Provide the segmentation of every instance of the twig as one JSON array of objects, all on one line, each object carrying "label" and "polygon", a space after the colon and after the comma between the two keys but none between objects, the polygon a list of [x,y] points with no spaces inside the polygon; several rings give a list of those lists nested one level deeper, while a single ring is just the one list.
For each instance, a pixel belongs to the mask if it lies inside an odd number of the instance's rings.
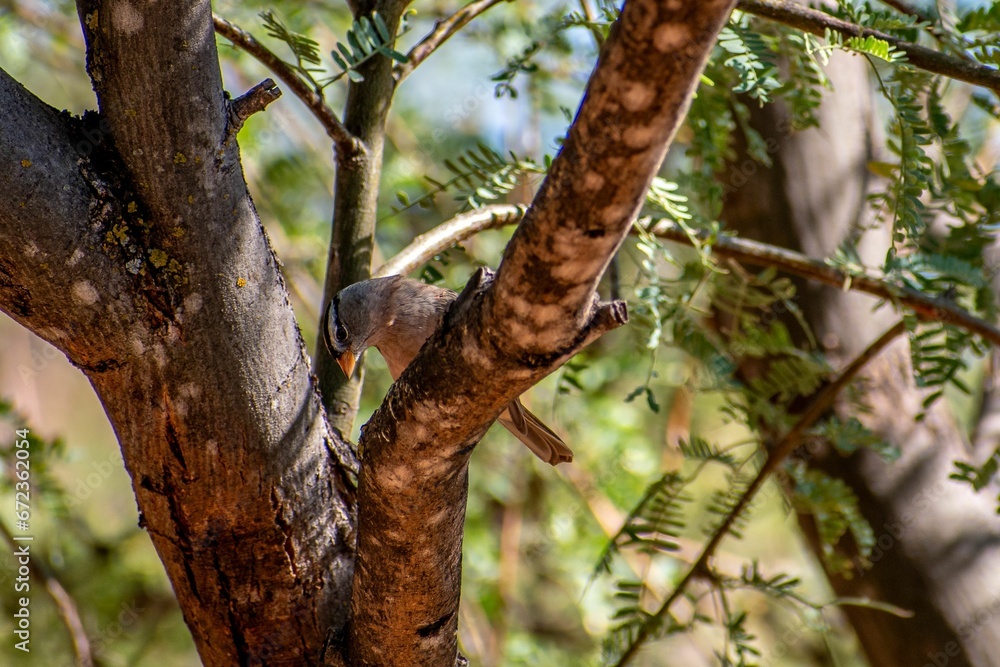
[{"label": "twig", "polygon": [[321,124],[335,145],[338,158],[342,160],[352,157],[364,150],[363,144],[347,130],[333,111],[326,103],[322,95],[310,87],[289,65],[254,38],[251,34],[217,15],[213,14],[213,21],[216,32],[231,41],[233,45],[243,50],[263,64],[297,96],[309,109]]},{"label": "twig", "polygon": [[[711,242],[712,254],[759,266],[773,267],[810,280],[847,290],[857,291],[888,300],[909,309],[922,321],[953,324],[982,337],[996,346],[1000,346],[1000,329],[949,301],[932,297],[911,288],[896,285],[882,278],[869,275],[851,273],[795,252],[764,243],[727,236],[721,236]],[[688,234],[678,226],[668,223],[658,223],[651,231],[657,237],[688,245],[694,244]],[[707,234],[699,234],[695,237],[701,242],[709,242]]]},{"label": "twig", "polygon": [[900,40],[884,33],[859,26],[824,13],[786,0],[739,0],[737,8],[748,13],[775,21],[818,36],[823,36],[827,29],[848,37],[864,37],[873,36],[887,42],[893,47],[906,55],[909,63],[924,70],[988,88],[1000,94],[1000,71],[972,61],[965,60],[918,45]]},{"label": "twig", "polygon": [[595,21],[595,17],[592,9],[589,0],[579,0],[580,6],[585,18],[590,24],[590,31],[593,37],[598,50],[599,52],[603,47],[605,40],[604,36],[601,32],[599,27],[593,25]]},{"label": "twig", "polygon": [[819,392],[796,423],[788,432],[770,451],[767,459],[760,470],[704,547],[698,559],[672,591],[656,612],[647,619],[618,661],[615,667],[623,667],[629,663],[636,652],[658,625],[671,606],[681,595],[689,583],[696,577],[708,573],[708,564],[716,549],[766,480],[774,472],[784,459],[798,447],[804,434],[833,404],[837,396],[867,364],[905,330],[905,324],[901,321],[884,333],[847,366],[834,380]]},{"label": "twig", "polygon": [[264,109],[283,94],[272,79],[268,78],[250,89],[245,94],[228,102],[229,124],[229,133],[232,135],[236,134],[250,116]]},{"label": "twig", "polygon": [[382,277],[395,274],[408,275],[437,255],[465,239],[485,230],[498,228],[518,222],[523,216],[526,210],[525,206],[502,205],[483,207],[472,212],[459,215],[418,237],[390,260],[386,262],[374,273],[373,277]]},{"label": "twig", "polygon": [[[705,232],[692,237],[678,225],[662,221],[646,230],[659,238],[690,246],[696,243],[710,243],[712,255],[764,267],[773,267],[800,277],[839,288],[864,293],[890,301],[911,311],[922,321],[952,324],[980,336],[1000,348],[1000,329],[949,301],[932,297],[913,289],[893,284],[883,278],[864,274],[856,275],[793,251],[746,239],[724,236],[711,240]],[[444,250],[484,230],[493,229],[517,222],[523,214],[524,207],[509,205],[492,205],[452,219],[418,238],[379,270],[379,275],[411,272]]]},{"label": "twig", "polygon": [[939,37],[940,33],[934,24],[936,20],[922,12],[919,8],[911,6],[906,2],[902,0],[882,0],[883,4],[887,5],[900,13],[917,19],[917,20],[931,24],[930,29],[932,33],[935,37]]},{"label": "twig", "polygon": [[[33,576],[44,583],[46,590],[55,603],[59,615],[67,629],[72,643],[78,667],[93,667],[94,662],[89,641],[78,610],[73,599],[55,576],[44,567],[36,554],[29,561],[28,566]],[[16,541],[6,526],[0,521],[0,534],[11,547],[15,549],[25,543]]]},{"label": "twig", "polygon": [[437,21],[433,30],[411,49],[407,56],[407,62],[398,66],[394,73],[397,84],[402,81],[441,45],[477,16],[495,5],[508,0],[475,0],[444,20]]}]

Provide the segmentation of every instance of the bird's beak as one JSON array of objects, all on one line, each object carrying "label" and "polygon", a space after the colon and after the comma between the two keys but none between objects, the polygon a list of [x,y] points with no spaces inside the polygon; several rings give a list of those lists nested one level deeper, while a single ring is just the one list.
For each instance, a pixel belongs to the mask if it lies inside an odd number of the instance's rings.
[{"label": "bird's beak", "polygon": [[345,350],[337,359],[337,363],[345,374],[347,378],[351,378],[355,367],[356,361],[350,350]]}]

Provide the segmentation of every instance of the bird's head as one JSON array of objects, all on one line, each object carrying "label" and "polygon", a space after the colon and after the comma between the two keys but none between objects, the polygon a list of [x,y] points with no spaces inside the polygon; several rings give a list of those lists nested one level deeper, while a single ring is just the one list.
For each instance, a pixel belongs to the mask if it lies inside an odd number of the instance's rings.
[{"label": "bird's head", "polygon": [[352,376],[356,364],[365,349],[377,342],[375,338],[388,307],[387,285],[381,280],[376,279],[353,284],[343,289],[334,296],[327,308],[323,325],[323,336],[328,349],[348,378]]}]

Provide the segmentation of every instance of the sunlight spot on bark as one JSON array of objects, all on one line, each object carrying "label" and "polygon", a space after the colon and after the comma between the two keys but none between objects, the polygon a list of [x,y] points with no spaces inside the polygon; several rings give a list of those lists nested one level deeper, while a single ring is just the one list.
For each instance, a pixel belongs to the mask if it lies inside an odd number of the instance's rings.
[{"label": "sunlight spot on bark", "polygon": [[196,399],[200,397],[202,390],[200,386],[193,382],[189,382],[180,386],[178,391],[179,395],[185,398],[191,398]]},{"label": "sunlight spot on bark", "polygon": [[614,204],[604,208],[601,213],[601,218],[604,223],[610,225],[618,225],[622,220],[631,216],[633,212],[632,208],[628,205]]},{"label": "sunlight spot on bark", "polygon": [[648,147],[652,142],[657,132],[657,128],[650,126],[643,126],[631,126],[624,131],[622,135],[622,140],[628,148],[640,149]]},{"label": "sunlight spot on bark", "polygon": [[84,257],[84,253],[79,249],[75,249],[69,259],[67,260],[66,265],[69,267],[73,267]]},{"label": "sunlight spot on bark", "polygon": [[588,171],[585,175],[583,181],[583,186],[585,190],[593,191],[602,188],[605,183],[605,178],[596,172],[592,171]]},{"label": "sunlight spot on bark", "polygon": [[681,24],[666,24],[656,29],[653,40],[655,48],[662,53],[667,53],[675,50],[690,41],[690,30],[688,26]]},{"label": "sunlight spot on bark", "polygon": [[129,2],[121,2],[112,5],[112,23],[115,29],[126,35],[130,35],[139,32],[143,27],[144,23],[143,16]]},{"label": "sunlight spot on bark", "polygon": [[652,87],[640,82],[629,82],[625,84],[622,99],[622,105],[628,110],[634,112],[642,111],[648,108],[652,102],[655,96],[655,92]]},{"label": "sunlight spot on bark", "polygon": [[185,314],[194,314],[200,311],[203,304],[203,297],[198,293],[193,293],[186,297],[183,302],[183,306]]},{"label": "sunlight spot on bark", "polygon": [[167,356],[164,348],[162,344],[157,343],[153,348],[152,353],[158,368],[163,369],[167,364]]},{"label": "sunlight spot on bark", "polygon": [[142,341],[139,336],[135,335],[129,339],[129,344],[132,351],[136,356],[142,356],[145,352],[145,347]]},{"label": "sunlight spot on bark", "polygon": [[74,283],[71,289],[72,296],[75,302],[82,305],[92,305],[98,301],[99,296],[97,291],[89,281],[84,280]]},{"label": "sunlight spot on bark", "polygon": [[387,470],[384,477],[383,482],[384,486],[394,491],[399,491],[409,486],[412,480],[412,470],[406,465],[399,465]]},{"label": "sunlight spot on bark", "polygon": [[34,257],[39,253],[39,249],[33,241],[29,241],[24,245],[22,253],[28,257]]},{"label": "sunlight spot on bark", "polygon": [[541,328],[547,328],[557,323],[566,319],[565,311],[560,305],[536,305],[532,312],[532,318],[535,324]]}]

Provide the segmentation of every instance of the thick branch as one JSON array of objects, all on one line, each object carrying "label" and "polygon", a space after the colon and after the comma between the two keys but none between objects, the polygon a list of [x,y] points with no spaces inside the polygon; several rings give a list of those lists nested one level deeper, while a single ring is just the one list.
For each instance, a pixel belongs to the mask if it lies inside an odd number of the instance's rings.
[{"label": "thick branch", "polygon": [[539,193],[511,241],[495,281],[484,272],[478,273],[451,307],[442,326],[398,380],[362,435],[363,464],[359,482],[359,529],[349,642],[355,664],[449,665],[455,660],[461,553],[469,454],[488,426],[507,404],[601,333],[625,319],[621,304],[598,304],[595,295],[599,277],[626,234],[685,111],[707,57],[731,9],[733,2],[665,3],[655,0],[628,0],[605,46],[576,120]]},{"label": "thick branch", "polygon": [[740,0],[737,7],[742,11],[775,21],[818,36],[823,36],[828,29],[847,37],[865,37],[872,36],[885,41],[904,54],[912,65],[927,71],[988,88],[1000,94],[1000,70],[949,55],[915,44],[903,41],[881,32],[862,27],[788,0]]},{"label": "thick branch", "polygon": [[[803,278],[842,289],[865,293],[886,300],[911,311],[922,321],[952,324],[980,336],[1000,348],[1000,329],[949,301],[932,297],[916,290],[894,284],[880,277],[853,274],[802,254],[772,245],[726,235],[711,239],[705,234],[699,234],[698,242],[710,243],[712,255],[762,267],[772,267]],[[523,207],[510,205],[493,205],[453,218],[417,238],[378,270],[377,275],[409,274],[446,249],[488,229],[495,229],[520,221]],[[669,221],[661,221],[644,228],[650,233],[665,240],[692,246],[693,240],[687,231]]]},{"label": "thick branch", "polygon": [[401,82],[446,41],[476,17],[495,5],[509,0],[475,0],[447,18],[436,22],[435,27],[428,35],[411,49],[407,56],[407,63],[397,66],[394,74],[397,84]]},{"label": "thick branch", "polygon": [[215,31],[229,40],[237,47],[246,52],[260,62],[278,77],[306,106],[321,124],[329,137],[333,140],[338,156],[350,157],[362,149],[362,145],[343,125],[320,93],[312,89],[297,72],[261,43],[251,34],[217,15],[213,15],[213,23]]},{"label": "thick branch", "polygon": [[[37,262],[49,264],[48,273],[69,275],[70,287],[59,293],[48,288],[40,295],[60,315],[55,344],[80,364],[97,392],[119,440],[142,518],[167,572],[204,664],[316,663],[327,633],[345,625],[353,555],[350,453],[329,431],[310,375],[309,360],[275,259],[247,191],[221,78],[210,1],[132,3],[80,0],[78,7],[87,47],[87,62],[102,114],[98,127],[109,135],[84,166],[91,171],[91,216],[71,247],[41,248]],[[37,331],[42,322],[24,317],[25,326]]]}]

